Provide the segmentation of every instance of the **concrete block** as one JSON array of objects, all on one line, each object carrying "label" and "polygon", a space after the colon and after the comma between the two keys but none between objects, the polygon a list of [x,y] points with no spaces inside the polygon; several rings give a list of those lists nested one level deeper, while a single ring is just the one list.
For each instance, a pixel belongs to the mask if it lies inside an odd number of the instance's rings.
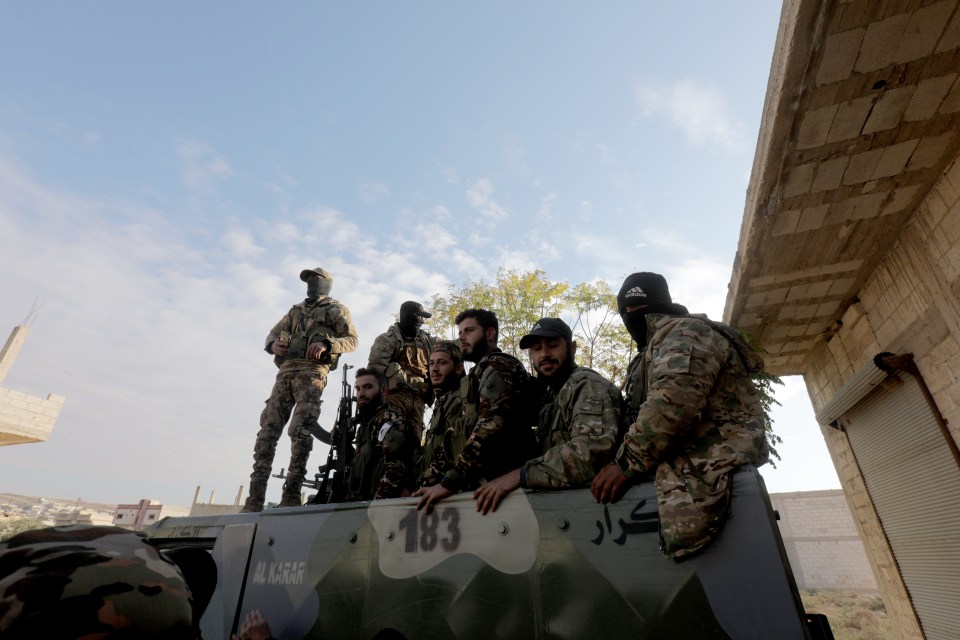
[{"label": "concrete block", "polygon": [[798,132],[797,145],[799,149],[811,148],[823,145],[825,143],[839,106],[835,104],[806,112]]},{"label": "concrete block", "polygon": [[909,22],[910,14],[900,14],[884,20],[870,24],[863,38],[859,54],[854,66],[855,72],[862,73],[880,69],[890,64],[894,53],[898,47],[905,28]]},{"label": "concrete block", "polygon": [[937,186],[937,188],[943,195],[944,199],[950,206],[960,198],[960,159],[955,159],[946,171]]},{"label": "concrete block", "polygon": [[765,305],[776,305],[784,303],[789,289],[788,287],[783,287],[766,292],[765,297]]},{"label": "concrete block", "polygon": [[944,114],[953,113],[960,110],[960,77],[954,84],[940,105],[939,112]]},{"label": "concrete block", "polygon": [[838,203],[831,204],[829,208],[824,222],[824,226],[829,226],[841,224],[849,221],[854,209],[854,204],[853,199],[848,199]]},{"label": "concrete block", "polygon": [[791,320],[797,318],[797,307],[793,306],[782,306],[778,313],[778,320]]},{"label": "concrete block", "polygon": [[952,211],[949,215],[945,215],[942,219],[939,226],[935,231],[935,233],[941,234],[946,240],[949,245],[952,246],[960,244],[960,215]]},{"label": "concrete block", "polygon": [[888,146],[883,149],[883,153],[871,177],[874,179],[896,175],[902,172],[912,154],[919,142],[919,139],[915,139]]},{"label": "concrete block", "polygon": [[819,298],[827,295],[834,282],[831,278],[828,280],[823,280],[813,283],[809,287],[809,293],[811,298]]},{"label": "concrete block", "polygon": [[843,184],[848,185],[862,183],[870,180],[883,154],[884,149],[880,148],[856,154],[851,157],[846,169],[843,180]]},{"label": "concrete block", "polygon": [[745,304],[745,308],[754,308],[760,306],[762,306],[765,300],[765,293],[754,293],[749,295]]},{"label": "concrete block", "polygon": [[888,192],[878,192],[861,195],[850,199],[854,206],[853,210],[850,214],[850,220],[856,220],[878,217],[881,205],[888,196]]},{"label": "concrete block", "polygon": [[797,226],[796,231],[799,232],[821,228],[825,221],[827,212],[830,206],[829,204],[824,204],[816,207],[810,207],[802,210]]},{"label": "concrete block", "polygon": [[880,212],[880,215],[886,215],[899,212],[905,209],[912,201],[919,189],[921,185],[912,185],[894,190],[892,196],[889,201],[885,204]]},{"label": "concrete block", "polygon": [[955,11],[953,16],[941,37],[935,49],[937,53],[951,50],[960,47],[960,11]]},{"label": "concrete block", "polygon": [[815,316],[820,317],[830,316],[836,313],[839,309],[840,305],[840,301],[833,301],[829,302],[824,302],[817,306]]},{"label": "concrete block", "polygon": [[893,128],[898,124],[904,111],[910,103],[915,91],[916,86],[907,86],[890,90],[883,93],[874,107],[863,129],[864,134],[872,133]]},{"label": "concrete block", "polygon": [[800,210],[792,210],[779,213],[775,216],[772,231],[773,236],[777,236],[795,233],[801,212]]},{"label": "concrete block", "polygon": [[859,136],[876,99],[876,96],[867,96],[839,104],[836,115],[827,138],[828,143],[854,138]]},{"label": "concrete block", "polygon": [[936,113],[947,93],[956,81],[958,74],[952,73],[942,76],[925,79],[918,84],[912,98],[903,115],[903,121],[916,121],[932,118]]},{"label": "concrete block", "polygon": [[932,54],[957,3],[951,1],[944,1],[921,8],[912,14],[901,39],[898,47],[893,56],[892,63],[904,63]]},{"label": "concrete block", "polygon": [[849,156],[841,156],[841,157],[829,159],[820,163],[810,189],[812,193],[836,189],[839,187],[849,160]]},{"label": "concrete block", "polygon": [[954,138],[954,132],[949,132],[939,136],[923,138],[912,155],[906,167],[907,171],[932,167],[939,163],[943,156],[943,154]]},{"label": "concrete block", "polygon": [[839,81],[848,77],[852,71],[857,58],[861,43],[866,29],[862,28],[835,34],[828,37],[824,46],[824,53],[819,67],[817,71],[816,82],[821,85]]},{"label": "concrete block", "polygon": [[808,192],[812,183],[815,174],[817,163],[813,162],[795,167],[789,173],[783,192],[783,196],[787,198],[803,194]]},{"label": "concrete block", "polygon": [[833,281],[830,288],[829,295],[843,295],[849,292],[855,282],[855,278],[840,278]]}]

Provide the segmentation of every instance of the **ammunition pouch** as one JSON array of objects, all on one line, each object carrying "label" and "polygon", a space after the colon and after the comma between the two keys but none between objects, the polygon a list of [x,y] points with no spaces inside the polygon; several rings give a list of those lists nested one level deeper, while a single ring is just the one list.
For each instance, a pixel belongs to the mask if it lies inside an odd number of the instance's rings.
[{"label": "ammunition pouch", "polygon": [[405,444],[407,439],[405,434],[402,430],[403,425],[392,425],[383,435],[380,441],[380,445],[385,453],[395,453]]}]

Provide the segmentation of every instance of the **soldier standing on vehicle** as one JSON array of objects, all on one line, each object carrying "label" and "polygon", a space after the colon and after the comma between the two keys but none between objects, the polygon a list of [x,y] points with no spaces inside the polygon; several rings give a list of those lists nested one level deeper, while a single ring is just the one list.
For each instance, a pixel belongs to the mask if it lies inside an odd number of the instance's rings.
[{"label": "soldier standing on vehicle", "polygon": [[464,417],[475,423],[463,448],[452,461],[444,461],[442,469],[433,464],[435,476],[441,478],[439,483],[419,488],[413,495],[421,497],[417,508],[431,510],[433,503],[459,491],[476,488],[484,478],[494,478],[517,467],[534,454],[536,444],[527,407],[530,379],[521,361],[497,348],[499,324],[494,312],[481,309],[467,309],[456,317],[463,358],[477,363],[461,386]]},{"label": "soldier standing on vehicle", "polygon": [[374,369],[362,368],[357,371],[355,382],[357,436],[356,453],[351,464],[347,480],[347,500],[354,501],[392,498],[409,495],[415,484],[415,462],[419,449],[419,440],[411,433],[403,415],[388,403],[388,383],[383,373]]},{"label": "soldier standing on vehicle", "polygon": [[424,407],[428,389],[428,363],[434,339],[421,329],[425,318],[430,318],[432,314],[426,311],[421,303],[414,301],[406,301],[401,305],[397,322],[375,340],[370,352],[368,368],[381,371],[387,377],[389,393],[386,401],[405,416],[417,438],[422,435]]},{"label": "soldier standing on vehicle", "polygon": [[322,392],[326,385],[328,371],[336,366],[341,353],[351,352],[357,348],[358,338],[348,308],[329,296],[333,279],[329,272],[319,267],[302,271],[299,278],[307,284],[307,295],[304,301],[293,306],[268,334],[264,349],[274,356],[279,368],[275,383],[260,418],[260,426],[255,445],[249,493],[242,512],[257,512],[262,510],[268,481],[277,443],[288,420],[291,443],[291,457],[283,490],[281,506],[301,506],[300,493],[313,443],[312,431],[317,431],[323,441],[330,444],[329,434],[319,429],[317,422],[320,413]]},{"label": "soldier standing on vehicle", "polygon": [[576,346],[571,329],[563,320],[556,318],[541,318],[519,342],[520,349],[527,349],[533,369],[547,385],[539,415],[537,437],[542,454],[519,467],[485,484],[474,492],[478,512],[485,514],[496,509],[502,499],[519,487],[535,489],[556,489],[570,487],[591,480],[602,466],[611,460],[616,450],[622,401],[619,389],[611,382],[591,369],[575,364]]},{"label": "soldier standing on vehicle", "polygon": [[726,518],[731,497],[733,472],[744,464],[762,465],[768,458],[762,407],[750,374],[762,370],[763,360],[731,329],[702,315],[688,315],[685,307],[672,302],[666,280],[659,274],[646,272],[629,275],[618,294],[618,307],[624,323],[640,350],[628,369],[627,407],[632,423],[612,463],[603,467],[591,485],[594,498],[603,503],[618,500],[633,478],[654,471],[664,554],[674,559],[695,553],[717,536]]},{"label": "soldier standing on vehicle", "polygon": [[[434,396],[433,410],[429,427],[427,431],[419,466],[421,485],[433,485],[442,479],[431,474],[430,469],[439,460],[454,460],[456,456],[452,452],[462,450],[469,433],[467,429],[473,425],[463,418],[463,404],[459,391],[461,381],[465,376],[460,347],[454,341],[440,341],[435,344],[430,355],[429,368],[431,386]],[[439,463],[437,467],[444,467],[443,463]]]}]

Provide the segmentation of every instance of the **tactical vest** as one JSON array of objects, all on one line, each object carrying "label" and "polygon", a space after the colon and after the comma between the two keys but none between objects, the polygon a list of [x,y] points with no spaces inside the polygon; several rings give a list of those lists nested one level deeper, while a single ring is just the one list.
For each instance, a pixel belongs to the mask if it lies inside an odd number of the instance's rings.
[{"label": "tactical vest", "polygon": [[[338,304],[330,298],[325,298],[307,310],[302,303],[293,306],[290,311],[291,323],[291,339],[288,352],[283,360],[305,359],[307,350],[313,344],[338,337],[331,324]],[[335,369],[341,354],[328,351],[318,363]]]}]

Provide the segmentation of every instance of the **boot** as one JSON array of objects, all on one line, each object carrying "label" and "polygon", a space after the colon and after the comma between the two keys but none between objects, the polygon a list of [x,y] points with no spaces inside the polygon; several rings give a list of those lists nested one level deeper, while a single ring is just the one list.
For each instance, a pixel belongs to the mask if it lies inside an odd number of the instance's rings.
[{"label": "boot", "polygon": [[249,487],[249,495],[245,502],[244,506],[240,512],[243,513],[252,513],[262,511],[265,498],[266,486],[266,479],[256,478],[252,478]]},{"label": "boot", "polygon": [[292,481],[294,480],[288,477],[287,481],[284,483],[283,488],[282,499],[278,507],[297,507],[302,506],[300,490],[301,486],[301,482]]}]

